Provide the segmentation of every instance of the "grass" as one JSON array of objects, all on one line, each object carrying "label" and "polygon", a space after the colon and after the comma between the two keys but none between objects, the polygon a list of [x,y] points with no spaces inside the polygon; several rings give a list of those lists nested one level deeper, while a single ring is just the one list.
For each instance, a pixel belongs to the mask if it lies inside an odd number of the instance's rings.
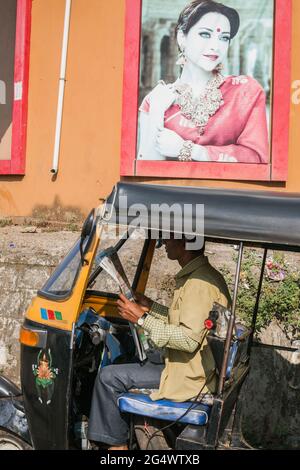
[{"label": "grass", "polygon": [[12,219],[8,218],[0,218],[0,228],[3,228],[8,226],[12,226],[13,224]]}]

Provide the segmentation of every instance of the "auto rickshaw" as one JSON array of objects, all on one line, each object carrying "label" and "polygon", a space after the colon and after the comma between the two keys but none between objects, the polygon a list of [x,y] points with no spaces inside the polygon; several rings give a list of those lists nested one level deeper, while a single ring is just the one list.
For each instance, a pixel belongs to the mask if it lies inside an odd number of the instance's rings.
[{"label": "auto rickshaw", "polygon": [[[239,249],[231,312],[220,312],[217,305],[210,313],[206,325],[208,332],[207,338],[215,359],[218,378],[218,389],[216,395],[199,394],[196,401],[177,403],[167,400],[152,403],[147,390],[131,390],[119,399],[119,408],[131,419],[129,449],[168,449],[189,450],[250,448],[241,435],[241,404],[238,398],[249,371],[249,364],[268,249],[300,252],[300,195],[274,192],[222,190],[123,183],[117,183],[104,205],[92,211],[84,223],[80,238],[30,304],[20,333],[21,353],[21,377],[22,391],[4,377],[0,377],[0,441],[19,449],[90,449],[91,445],[87,439],[87,430],[93,386],[98,370],[110,364],[128,362],[138,354],[143,354],[142,343],[137,343],[134,329],[117,314],[118,289],[107,288],[107,278],[103,279],[103,257],[124,252],[130,240],[137,247],[136,231],[142,230],[146,235],[140,244],[140,257],[137,265],[131,265],[130,288],[140,293],[145,293],[151,265],[161,237],[169,231],[186,233],[186,224],[193,228],[190,233],[204,236],[207,241],[238,245]],[[260,277],[251,328],[247,329],[237,323],[236,306],[244,247],[260,247],[263,251]],[[112,227],[116,227],[118,239],[117,243],[112,243],[107,235]],[[197,206],[203,206],[204,223],[199,230]],[[226,325],[222,335],[216,331],[220,320]],[[168,219],[170,226],[166,229],[164,222]],[[177,206],[177,213],[169,210]]]}]

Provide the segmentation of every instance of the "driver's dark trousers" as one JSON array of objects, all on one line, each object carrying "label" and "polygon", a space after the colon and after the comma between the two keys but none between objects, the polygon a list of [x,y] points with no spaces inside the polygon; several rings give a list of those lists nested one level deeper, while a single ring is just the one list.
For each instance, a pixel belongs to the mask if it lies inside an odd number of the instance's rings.
[{"label": "driver's dark trousers", "polygon": [[100,370],[96,379],[94,389],[90,417],[89,421],[88,436],[89,440],[96,441],[115,446],[127,444],[129,433],[129,419],[127,414],[120,413],[117,401],[120,395],[133,388],[143,388],[150,389],[159,387],[160,379],[164,366],[163,364],[156,364],[152,363],[148,360],[144,365],[137,363],[113,365],[107,366]]}]

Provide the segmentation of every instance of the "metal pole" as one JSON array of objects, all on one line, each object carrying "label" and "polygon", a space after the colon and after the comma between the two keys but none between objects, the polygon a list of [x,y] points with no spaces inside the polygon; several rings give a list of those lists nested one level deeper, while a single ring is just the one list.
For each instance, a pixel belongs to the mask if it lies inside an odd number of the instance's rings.
[{"label": "metal pole", "polygon": [[256,297],[256,301],[253,313],[251,328],[251,332],[249,338],[247,352],[248,356],[253,343],[253,340],[257,318],[259,308],[259,304],[261,295],[263,281],[266,262],[267,257],[268,249],[265,249],[263,258],[262,265],[259,282],[257,295]]},{"label": "metal pole", "polygon": [[229,323],[228,328],[225,344],[223,360],[222,366],[218,388],[218,396],[222,395],[226,378],[227,367],[231,343],[232,336],[235,323],[236,315],[235,316],[237,298],[241,267],[242,259],[243,255],[244,245],[241,241],[240,246],[238,260],[237,264],[235,280],[235,284],[233,296],[232,310]]}]

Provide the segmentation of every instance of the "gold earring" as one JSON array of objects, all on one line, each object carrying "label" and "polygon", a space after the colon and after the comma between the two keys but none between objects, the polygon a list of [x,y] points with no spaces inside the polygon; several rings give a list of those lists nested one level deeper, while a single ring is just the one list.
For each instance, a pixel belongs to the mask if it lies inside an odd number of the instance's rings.
[{"label": "gold earring", "polygon": [[179,49],[181,50],[180,51],[177,62],[176,61],[176,65],[182,66],[183,68],[186,63],[185,48],[183,47]]},{"label": "gold earring", "polygon": [[214,70],[215,73],[221,73],[223,71],[224,67],[225,66],[221,63],[219,64],[218,64]]}]

